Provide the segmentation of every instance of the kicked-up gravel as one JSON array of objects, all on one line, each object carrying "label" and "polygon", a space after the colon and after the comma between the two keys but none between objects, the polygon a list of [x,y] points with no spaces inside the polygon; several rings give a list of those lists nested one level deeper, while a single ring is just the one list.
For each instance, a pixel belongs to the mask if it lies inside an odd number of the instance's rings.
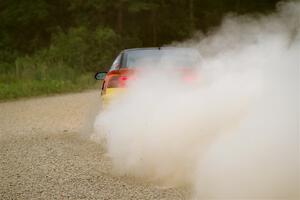
[{"label": "kicked-up gravel", "polygon": [[140,179],[138,180],[132,177],[122,176],[118,176],[113,173],[113,168],[103,146],[89,139],[92,129],[93,120],[99,109],[99,91],[89,91],[84,93],[60,95],[58,96],[36,98],[0,103],[0,199],[104,199],[170,199],[174,200],[179,199],[188,199],[188,194],[187,190],[180,188],[161,188]]}]

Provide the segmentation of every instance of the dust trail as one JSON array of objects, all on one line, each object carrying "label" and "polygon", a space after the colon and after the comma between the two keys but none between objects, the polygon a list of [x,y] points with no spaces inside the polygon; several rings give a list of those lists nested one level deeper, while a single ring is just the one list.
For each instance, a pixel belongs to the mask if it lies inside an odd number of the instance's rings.
[{"label": "dust trail", "polygon": [[194,72],[200,79],[190,85],[182,81],[174,69],[170,68],[172,60],[155,63],[156,69],[140,74],[139,78],[129,86],[128,91],[98,115],[95,124],[96,133],[107,140],[107,150],[117,171],[122,174],[129,174],[147,179],[162,185],[174,186],[187,184],[194,188],[195,199],[217,198],[222,199],[251,199],[255,198],[266,199],[299,199],[299,88],[300,26],[300,2],[295,2],[279,3],[277,12],[266,16],[227,16],[221,26],[207,37],[200,36],[174,46],[197,48],[202,56],[202,61]]}]

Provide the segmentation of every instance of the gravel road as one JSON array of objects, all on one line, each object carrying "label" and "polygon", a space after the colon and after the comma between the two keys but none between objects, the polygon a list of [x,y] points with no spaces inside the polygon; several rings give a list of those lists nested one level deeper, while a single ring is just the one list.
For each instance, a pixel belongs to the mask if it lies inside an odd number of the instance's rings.
[{"label": "gravel road", "polygon": [[93,118],[99,109],[99,95],[97,91],[91,91],[82,93],[56,96],[36,98],[0,103],[0,199],[173,199],[188,199],[188,193],[185,189],[167,188],[161,188],[141,180],[137,180],[131,177],[120,177],[113,174],[111,163],[108,157],[105,153],[105,149],[99,144],[94,142],[89,139]]}]

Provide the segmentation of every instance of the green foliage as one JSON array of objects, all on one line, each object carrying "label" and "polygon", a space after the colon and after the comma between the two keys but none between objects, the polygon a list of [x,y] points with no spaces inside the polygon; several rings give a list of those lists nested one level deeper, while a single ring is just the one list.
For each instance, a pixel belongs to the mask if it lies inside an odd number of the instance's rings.
[{"label": "green foliage", "polygon": [[46,63],[42,61],[40,57],[24,57],[16,59],[15,68],[14,72],[0,74],[0,100],[31,96],[42,95],[48,94],[65,92],[78,91],[90,88],[94,88],[97,84],[93,77],[94,73],[81,73],[78,71],[60,63],[55,64],[53,63]]},{"label": "green foliage", "polygon": [[85,27],[79,27],[77,28],[72,28],[66,33],[60,32],[54,36],[52,44],[48,50],[43,52],[43,60],[49,63],[55,63],[60,62],[76,70],[81,71],[96,71],[102,68],[106,68],[110,65],[112,60],[117,54],[121,46],[121,40],[120,36],[115,33],[112,29],[98,27],[95,31],[90,31]]},{"label": "green foliage", "polygon": [[96,88],[95,82],[91,80],[91,74],[85,74],[87,75],[82,75],[77,78],[75,83],[68,80],[18,80],[12,83],[0,83],[0,100],[13,99],[23,97],[35,96],[40,95],[46,95],[56,93],[79,91],[86,89],[92,88]]},{"label": "green foliage", "polygon": [[218,25],[224,15],[229,12],[243,13],[252,12],[266,12],[274,8],[278,0],[255,1],[251,0],[204,0],[198,1],[192,0],[93,0],[6,0],[0,2],[0,99],[34,95],[46,94],[55,92],[74,91],[78,89],[87,88],[94,85],[93,76],[89,73],[108,69],[113,59],[122,49],[134,47],[155,46],[161,46],[177,40],[182,40],[192,35],[195,30],[208,31],[210,27]]},{"label": "green foliage", "polygon": [[[38,51],[34,55],[21,57],[16,58],[15,63],[10,65],[7,63],[1,63],[1,68],[6,72],[0,73],[0,99],[13,98],[35,95],[55,93],[67,91],[75,91],[95,86],[93,74],[88,71],[97,71],[108,66],[120,47],[120,37],[112,30],[108,28],[98,28],[92,32],[85,27],[71,28],[67,33],[60,32],[54,35],[52,44],[49,48]],[[12,68],[9,70],[3,69]]]}]

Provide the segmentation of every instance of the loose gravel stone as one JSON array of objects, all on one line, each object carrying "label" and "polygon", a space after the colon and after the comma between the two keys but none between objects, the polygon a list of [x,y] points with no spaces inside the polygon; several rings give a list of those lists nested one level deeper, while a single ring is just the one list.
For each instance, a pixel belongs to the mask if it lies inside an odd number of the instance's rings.
[{"label": "loose gravel stone", "polygon": [[9,102],[0,103],[0,199],[108,199],[187,199],[189,195],[188,190],[181,188],[160,188],[154,185],[141,180],[137,180],[132,177],[120,177],[112,173],[112,165],[109,159],[105,154],[105,150],[103,146],[88,139],[92,131],[93,118],[99,109],[99,91],[92,91],[76,94],[70,94],[58,96],[35,98]]}]

